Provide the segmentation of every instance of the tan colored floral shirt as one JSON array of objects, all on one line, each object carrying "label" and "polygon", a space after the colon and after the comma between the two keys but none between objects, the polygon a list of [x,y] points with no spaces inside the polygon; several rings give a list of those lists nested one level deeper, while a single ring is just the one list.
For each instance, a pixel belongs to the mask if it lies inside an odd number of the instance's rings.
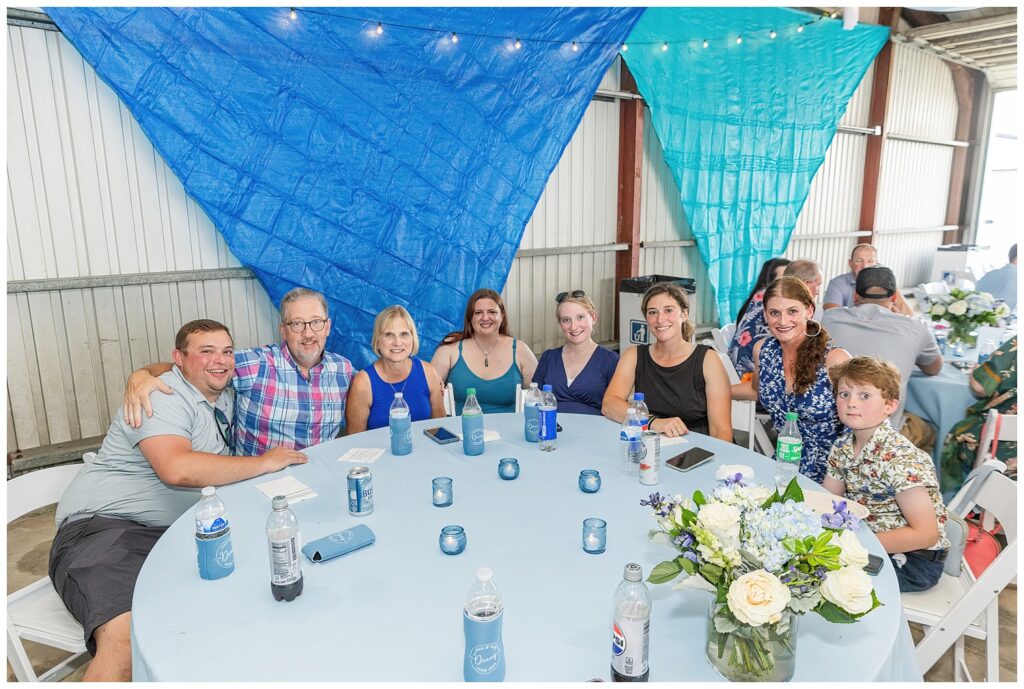
[{"label": "tan colored floral shirt", "polygon": [[896,501],[897,494],[920,485],[926,488],[935,510],[938,523],[939,541],[929,549],[948,549],[950,545],[944,529],[947,518],[933,462],[930,456],[916,447],[885,420],[875,431],[858,457],[854,455],[854,437],[852,432],[837,441],[830,453],[827,465],[827,476],[845,483],[847,498],[858,502],[870,511],[870,515],[865,521],[873,532],[885,532],[909,526]]}]

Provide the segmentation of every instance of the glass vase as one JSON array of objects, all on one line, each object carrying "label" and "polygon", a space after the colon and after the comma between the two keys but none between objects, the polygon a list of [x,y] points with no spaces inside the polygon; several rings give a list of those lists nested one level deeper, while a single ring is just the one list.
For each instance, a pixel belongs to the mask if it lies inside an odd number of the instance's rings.
[{"label": "glass vase", "polygon": [[966,323],[962,324],[952,323],[948,336],[948,342],[950,346],[955,348],[958,345],[962,345],[962,349],[969,349],[974,348],[977,344],[977,339],[978,335],[974,328],[973,324]]},{"label": "glass vase", "polygon": [[728,610],[727,604],[710,602],[707,626],[706,655],[709,662],[726,680],[740,682],[777,682],[788,681],[793,677],[796,663],[797,617],[785,609],[779,622],[753,627],[738,623]]}]

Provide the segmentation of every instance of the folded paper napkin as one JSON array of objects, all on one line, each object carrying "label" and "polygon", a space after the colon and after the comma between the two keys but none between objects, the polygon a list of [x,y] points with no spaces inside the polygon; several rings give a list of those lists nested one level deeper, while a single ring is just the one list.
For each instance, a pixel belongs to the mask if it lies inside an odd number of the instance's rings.
[{"label": "folded paper napkin", "polygon": [[290,475],[288,475],[277,479],[258,484],[257,488],[272,500],[275,496],[284,495],[288,500],[289,504],[293,504],[309,498],[316,497],[317,493],[297,479]]},{"label": "folded paper napkin", "polygon": [[351,448],[346,453],[339,457],[338,461],[342,461],[363,464],[370,464],[376,461],[383,453],[385,449],[379,448]]},{"label": "folded paper napkin", "polygon": [[660,446],[664,448],[665,447],[677,445],[689,444],[689,442],[685,436],[668,437],[664,435],[661,435]]},{"label": "folded paper napkin", "polygon": [[307,543],[302,549],[303,554],[312,562],[323,562],[375,543],[375,536],[371,529],[363,523],[348,529],[340,531]]},{"label": "folded paper napkin", "polygon": [[[494,430],[485,429],[484,434],[484,442],[490,442],[500,440],[501,438],[500,434]],[[461,440],[463,436],[461,433],[456,433],[457,437]]]},{"label": "folded paper napkin", "polygon": [[721,464],[716,470],[715,478],[720,481],[733,477],[737,474],[741,474],[744,480],[748,481],[754,479],[754,471],[751,466],[740,464]]}]

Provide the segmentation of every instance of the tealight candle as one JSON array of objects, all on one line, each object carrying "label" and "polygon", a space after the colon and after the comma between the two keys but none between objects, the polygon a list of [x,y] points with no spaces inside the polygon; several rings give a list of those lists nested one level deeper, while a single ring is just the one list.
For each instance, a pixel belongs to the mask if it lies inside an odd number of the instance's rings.
[{"label": "tealight candle", "polygon": [[520,470],[519,467],[518,460],[514,458],[503,458],[499,460],[498,471],[499,476],[504,480],[513,480],[517,478]]},{"label": "tealight candle", "polygon": [[597,518],[588,518],[583,521],[582,536],[582,546],[584,551],[591,554],[599,554],[604,552],[606,547],[606,528],[607,524],[605,520]]},{"label": "tealight candle", "polygon": [[466,547],[467,538],[463,527],[456,525],[449,525],[442,528],[439,538],[439,545],[442,552],[448,555],[456,555],[462,553]]},{"label": "tealight candle", "polygon": [[453,500],[453,486],[452,479],[448,477],[437,477],[432,480],[432,487],[433,493],[432,497],[433,505],[437,507],[446,507],[451,505]]},{"label": "tealight candle", "polygon": [[580,490],[586,493],[595,493],[601,488],[601,478],[598,470],[586,469],[580,472],[578,483]]}]

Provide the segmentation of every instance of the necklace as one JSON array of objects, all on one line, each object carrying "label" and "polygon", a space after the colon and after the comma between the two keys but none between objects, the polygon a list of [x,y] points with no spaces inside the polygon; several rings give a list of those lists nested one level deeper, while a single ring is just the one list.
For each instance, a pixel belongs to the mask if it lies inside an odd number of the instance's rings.
[{"label": "necklace", "polygon": [[411,359],[410,361],[410,370],[408,375],[404,378],[403,383],[401,390],[395,388],[394,384],[387,380],[381,375],[381,380],[387,383],[392,389],[394,393],[402,393],[404,397],[404,391],[409,379],[411,376]]},{"label": "necklace", "polygon": [[484,355],[484,363],[485,367],[489,367],[489,359],[488,359],[490,352],[494,350],[494,349],[500,341],[500,337],[498,342],[493,345],[490,350],[484,350],[482,346],[475,340],[475,337],[473,337],[474,344],[477,346]]}]

